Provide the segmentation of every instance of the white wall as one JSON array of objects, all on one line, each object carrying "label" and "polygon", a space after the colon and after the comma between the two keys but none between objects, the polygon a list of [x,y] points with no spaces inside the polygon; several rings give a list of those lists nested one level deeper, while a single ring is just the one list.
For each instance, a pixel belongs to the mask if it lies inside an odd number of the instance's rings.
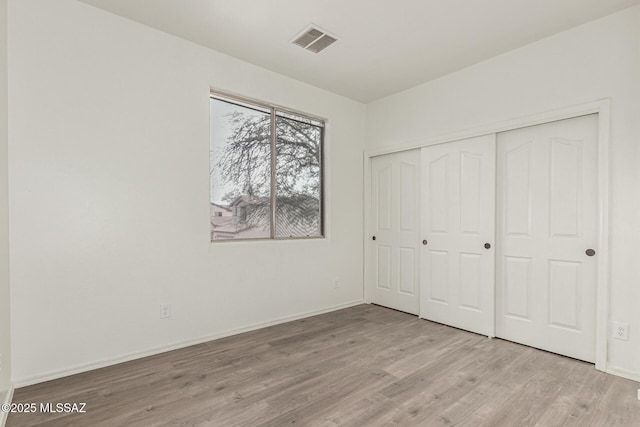
[{"label": "white wall", "polygon": [[9,231],[8,182],[8,172],[7,159],[8,155],[7,108],[7,29],[6,22],[7,0],[0,0],[0,404],[4,401],[2,397],[4,392],[10,387],[11,372],[10,363],[11,352],[10,341],[9,267]]},{"label": "white wall", "polygon": [[609,365],[629,376],[640,378],[640,265],[637,258],[640,245],[640,200],[638,196],[640,151],[640,5],[535,43],[425,84],[367,105],[366,124],[367,150],[374,151],[415,144],[421,139],[428,138],[605,98],[612,99],[611,136],[611,207],[612,224],[611,244],[610,313],[613,320],[631,323],[629,341],[609,340]]},{"label": "white wall", "polygon": [[[284,317],[326,309],[362,300],[362,153],[364,149],[364,105],[354,102],[118,17],[72,0],[22,0],[9,2],[9,59],[10,179],[13,376],[17,386],[124,357]],[[328,118],[326,199],[328,211],[327,240],[210,244],[209,239],[209,90],[211,86]],[[159,320],[159,303],[173,304],[172,319]],[[334,289],[334,277],[341,278],[341,287]]]}]

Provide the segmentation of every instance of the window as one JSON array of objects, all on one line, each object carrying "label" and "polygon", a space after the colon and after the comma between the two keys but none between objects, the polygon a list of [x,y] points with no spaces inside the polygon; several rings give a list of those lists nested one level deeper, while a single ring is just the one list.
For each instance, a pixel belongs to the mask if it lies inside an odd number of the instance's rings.
[{"label": "window", "polygon": [[275,107],[212,94],[210,101],[210,203],[229,215],[211,215],[211,239],[277,239],[323,237],[323,215],[322,160],[324,124],[321,120]]}]

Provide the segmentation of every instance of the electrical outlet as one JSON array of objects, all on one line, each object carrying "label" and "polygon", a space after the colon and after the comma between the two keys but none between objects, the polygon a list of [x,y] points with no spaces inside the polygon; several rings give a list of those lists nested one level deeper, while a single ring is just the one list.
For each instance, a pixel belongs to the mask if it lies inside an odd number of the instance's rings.
[{"label": "electrical outlet", "polygon": [[613,322],[613,337],[624,341],[628,340],[629,328],[629,323]]},{"label": "electrical outlet", "polygon": [[170,318],[171,316],[171,304],[160,304],[160,317],[161,319],[166,318]]},{"label": "electrical outlet", "polygon": [[335,278],[334,281],[334,289],[337,289],[340,285],[340,280],[339,278]]},{"label": "electrical outlet", "polygon": [[637,392],[637,399],[640,400],[640,389],[638,389]]}]

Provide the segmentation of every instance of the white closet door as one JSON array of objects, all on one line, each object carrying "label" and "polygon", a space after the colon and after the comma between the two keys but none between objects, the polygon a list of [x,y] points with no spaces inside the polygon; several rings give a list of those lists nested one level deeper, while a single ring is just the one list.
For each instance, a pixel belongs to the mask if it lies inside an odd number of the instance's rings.
[{"label": "white closet door", "polygon": [[420,150],[412,150],[373,158],[371,168],[371,187],[372,191],[371,222],[369,276],[373,281],[371,288],[371,297],[373,303],[414,314],[419,314],[419,208]]},{"label": "white closet door", "polygon": [[596,256],[585,254],[588,249],[597,250],[597,116],[591,115],[511,131],[498,134],[498,199],[496,336],[590,362],[595,360],[595,334]]},{"label": "white closet door", "polygon": [[422,244],[421,258],[422,262],[420,317],[493,337],[494,329],[494,288],[495,188],[495,134],[423,148],[421,152],[422,160]]}]

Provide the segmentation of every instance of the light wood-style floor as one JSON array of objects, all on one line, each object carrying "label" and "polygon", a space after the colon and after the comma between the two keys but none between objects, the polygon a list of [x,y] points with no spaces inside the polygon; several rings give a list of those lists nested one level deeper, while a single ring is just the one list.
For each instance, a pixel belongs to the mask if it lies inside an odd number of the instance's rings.
[{"label": "light wood-style floor", "polygon": [[305,426],[553,426],[640,426],[640,402],[635,398],[639,383],[598,372],[589,364],[502,340],[492,339],[419,319],[414,316],[372,305],[363,305],[239,335],[17,390],[13,402],[87,402],[87,414],[10,414],[7,426],[147,426],[151,425],[272,426],[296,425]]}]

